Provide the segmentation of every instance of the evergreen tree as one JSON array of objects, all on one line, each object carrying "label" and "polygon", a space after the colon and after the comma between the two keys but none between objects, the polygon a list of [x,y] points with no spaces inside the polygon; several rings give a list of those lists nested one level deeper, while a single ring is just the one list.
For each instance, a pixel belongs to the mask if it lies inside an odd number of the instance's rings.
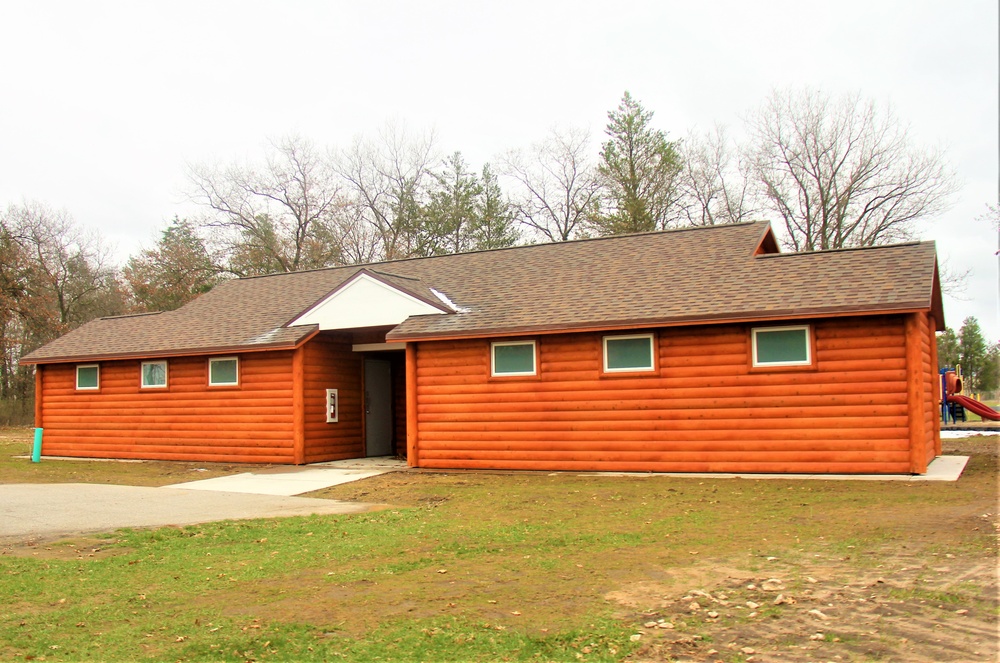
[{"label": "evergreen tree", "polygon": [[594,222],[595,228],[600,234],[607,235],[652,231],[666,228],[673,219],[679,195],[677,181],[681,168],[681,160],[676,144],[668,141],[666,133],[651,126],[653,112],[647,111],[626,91],[617,109],[609,112],[606,133],[610,138],[602,146],[599,171],[605,191],[608,214],[597,217]]},{"label": "evergreen tree", "polygon": [[987,358],[989,354],[989,348],[984,338],[978,321],[973,315],[964,320],[958,336],[960,357],[964,379],[968,386],[969,390],[980,390],[984,388],[982,383],[986,367]]},{"label": "evergreen tree", "polygon": [[123,275],[130,292],[130,297],[135,307],[145,311],[163,311],[176,309],[201,294],[211,289],[219,280],[218,272],[205,246],[204,242],[190,222],[176,218],[162,233],[155,247],[130,258],[123,270]]},{"label": "evergreen tree", "polygon": [[473,250],[484,250],[514,246],[520,238],[516,222],[517,213],[500,187],[498,178],[487,162],[482,169],[480,181],[480,194],[476,201],[477,220],[472,234]]},{"label": "evergreen tree", "polygon": [[938,368],[955,368],[961,361],[958,336],[952,328],[948,327],[937,338]]},{"label": "evergreen tree", "polygon": [[983,391],[996,391],[1000,386],[1000,345],[992,345],[987,352],[982,371],[979,376],[979,389]]},{"label": "evergreen tree", "polygon": [[467,251],[473,248],[473,234],[477,221],[477,201],[482,192],[482,188],[475,173],[470,171],[460,152],[455,152],[445,162],[443,171],[433,174],[436,185],[430,196],[428,204],[423,208],[417,232],[417,255],[441,255]]},{"label": "evergreen tree", "polygon": [[417,238],[417,255],[428,256],[500,248],[515,245],[519,237],[516,226],[516,213],[502,191],[498,179],[487,163],[484,167],[481,178],[469,170],[460,152],[456,152],[446,160],[443,170],[435,174],[436,188],[430,193],[429,202],[421,209],[420,222],[415,230]]}]

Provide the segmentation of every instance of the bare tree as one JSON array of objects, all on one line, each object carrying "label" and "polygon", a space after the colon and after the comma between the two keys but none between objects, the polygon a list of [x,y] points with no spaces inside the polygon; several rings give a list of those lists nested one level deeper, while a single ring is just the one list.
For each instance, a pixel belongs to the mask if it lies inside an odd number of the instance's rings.
[{"label": "bare tree", "polygon": [[193,201],[212,211],[204,225],[217,231],[213,238],[229,259],[228,270],[240,276],[273,272],[286,272],[342,264],[340,240],[340,217],[346,202],[340,191],[340,183],[328,159],[309,141],[295,135],[271,142],[263,164],[235,164],[224,167],[189,166],[190,196]]},{"label": "bare tree", "polygon": [[688,224],[698,226],[736,223],[749,220],[758,212],[751,190],[750,167],[745,157],[731,142],[724,127],[717,124],[713,131],[702,134],[691,133],[679,146],[681,156],[682,170],[678,177],[682,208]]},{"label": "bare tree", "polygon": [[599,209],[599,193],[601,188],[596,167],[590,155],[590,144],[588,132],[577,129],[553,130],[548,137],[526,153],[518,151],[508,153],[503,160],[503,173],[516,182],[520,192],[514,196],[512,201],[521,223],[533,234],[539,235],[552,242],[569,240],[577,236],[596,215]]},{"label": "bare tree", "polygon": [[123,293],[112,266],[109,252],[97,235],[83,231],[65,211],[56,211],[40,203],[33,202],[8,208],[4,221],[14,241],[20,245],[25,263],[24,300],[19,312],[37,323],[45,341],[95,317],[124,312]]},{"label": "bare tree", "polygon": [[909,239],[915,233],[915,222],[946,209],[949,196],[956,190],[955,180],[939,152],[920,149],[911,144],[907,131],[890,111],[882,111],[873,103],[855,94],[833,99],[827,95],[809,90],[798,92],[776,92],[749,118],[750,150],[756,182],[771,211],[779,215],[785,224],[784,243],[794,250],[803,251],[882,244]]},{"label": "bare tree", "polygon": [[420,207],[424,204],[431,170],[435,161],[433,133],[411,138],[405,129],[390,123],[382,129],[375,140],[358,138],[350,149],[339,154],[336,159],[336,170],[348,184],[356,211],[377,238],[377,257],[388,260],[412,256],[416,248],[416,233],[419,226]]}]

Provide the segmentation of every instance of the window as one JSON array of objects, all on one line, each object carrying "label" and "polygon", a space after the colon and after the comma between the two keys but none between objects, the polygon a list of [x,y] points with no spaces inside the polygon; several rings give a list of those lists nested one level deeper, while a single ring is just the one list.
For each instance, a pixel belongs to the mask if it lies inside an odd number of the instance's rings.
[{"label": "window", "polygon": [[234,357],[229,357],[225,358],[214,358],[209,360],[209,386],[235,386],[239,384],[238,358]]},{"label": "window", "polygon": [[812,362],[810,343],[810,328],[806,326],[789,326],[784,327],[756,328],[752,329],[752,351],[753,367],[810,366]]},{"label": "window", "polygon": [[99,389],[99,364],[91,364],[89,365],[78,365],[76,368],[76,390],[95,390]]},{"label": "window", "polygon": [[165,388],[167,385],[167,361],[155,361],[153,362],[141,362],[141,388]]},{"label": "window", "polygon": [[492,376],[531,376],[536,375],[536,346],[535,341],[520,341],[516,342],[492,343],[491,372]]},{"label": "window", "polygon": [[620,372],[651,371],[655,369],[654,361],[653,340],[653,334],[642,334],[640,335],[618,336],[607,336],[603,338],[604,372]]}]

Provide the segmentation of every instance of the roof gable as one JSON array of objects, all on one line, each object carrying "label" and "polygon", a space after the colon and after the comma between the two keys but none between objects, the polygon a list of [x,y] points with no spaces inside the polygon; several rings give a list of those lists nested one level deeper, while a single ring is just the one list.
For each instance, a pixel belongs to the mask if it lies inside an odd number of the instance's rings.
[{"label": "roof gable", "polygon": [[[407,288],[401,286],[401,277],[392,278],[392,284],[385,275],[364,269],[336,288],[319,302],[290,322],[287,326],[317,325],[319,330],[333,330],[397,325],[412,316],[443,314],[449,312],[441,302],[434,303]],[[413,278],[414,285],[419,284],[419,280]]]}]

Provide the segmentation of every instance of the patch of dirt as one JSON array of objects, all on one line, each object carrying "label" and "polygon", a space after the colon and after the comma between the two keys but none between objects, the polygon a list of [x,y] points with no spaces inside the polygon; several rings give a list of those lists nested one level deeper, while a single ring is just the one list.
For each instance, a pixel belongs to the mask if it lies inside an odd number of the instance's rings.
[{"label": "patch of dirt", "polygon": [[113,546],[115,539],[96,537],[75,537],[71,539],[46,540],[42,539],[26,541],[22,539],[12,542],[6,542],[0,541],[0,557],[6,556],[13,557],[28,557],[38,559],[65,560],[89,560],[122,555],[132,552],[126,548]]},{"label": "patch of dirt", "polygon": [[639,582],[610,593],[605,597],[623,607],[623,618],[634,623],[642,646],[629,660],[639,662],[673,660],[696,661],[856,661],[887,660],[907,663],[989,661],[997,660],[998,642],[997,620],[998,590],[995,558],[964,557],[948,554],[898,555],[869,570],[861,570],[848,559],[820,554],[796,564],[771,563],[765,572],[748,573],[712,566],[686,570],[685,575],[666,582]]}]

